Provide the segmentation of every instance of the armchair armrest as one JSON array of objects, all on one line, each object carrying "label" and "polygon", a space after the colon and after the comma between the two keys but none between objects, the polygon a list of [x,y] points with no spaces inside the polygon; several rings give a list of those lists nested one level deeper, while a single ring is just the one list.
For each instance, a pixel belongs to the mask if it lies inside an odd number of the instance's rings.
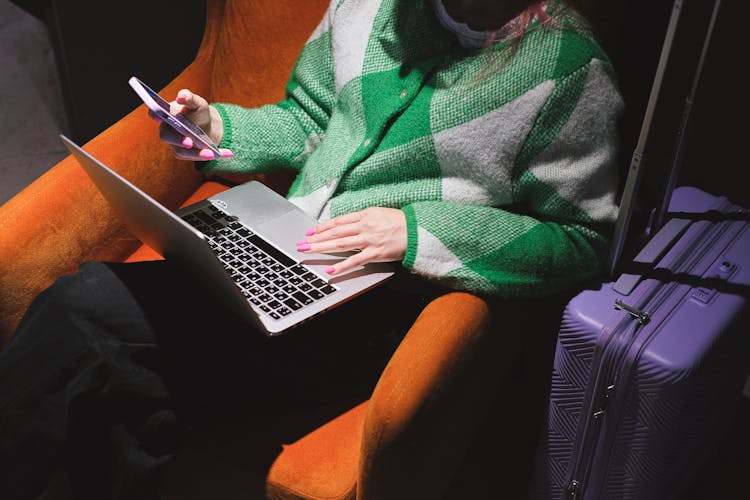
[{"label": "armchair armrest", "polygon": [[[502,329],[491,321],[490,308],[484,300],[466,293],[450,293],[437,299],[426,307],[404,339],[382,374],[371,398],[364,426],[357,492],[357,499],[386,498],[439,498],[446,490],[479,424],[486,414],[497,392],[503,374],[510,366],[519,346],[517,329],[510,325]],[[493,313],[498,311],[493,303]]]}]

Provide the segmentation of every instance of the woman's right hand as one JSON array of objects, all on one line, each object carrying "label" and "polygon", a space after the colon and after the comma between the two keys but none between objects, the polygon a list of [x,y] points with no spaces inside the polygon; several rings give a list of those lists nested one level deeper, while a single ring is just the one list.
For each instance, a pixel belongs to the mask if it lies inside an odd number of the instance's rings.
[{"label": "woman's right hand", "polygon": [[[187,89],[183,89],[178,92],[176,99],[170,103],[170,110],[173,115],[181,114],[206,132],[215,144],[220,144],[223,136],[223,122],[217,110],[209,105],[205,99]],[[196,161],[205,161],[217,158],[211,149],[202,149],[195,145],[191,138],[183,136],[168,124],[162,123],[159,131],[160,139],[172,147],[175,157],[182,159]],[[220,149],[222,158],[228,158],[234,155],[229,149]]]}]

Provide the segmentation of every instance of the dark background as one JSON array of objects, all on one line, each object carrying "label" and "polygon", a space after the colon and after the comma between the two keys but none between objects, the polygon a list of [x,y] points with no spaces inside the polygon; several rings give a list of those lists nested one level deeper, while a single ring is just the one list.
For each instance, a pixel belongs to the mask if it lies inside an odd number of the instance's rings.
[{"label": "dark background", "polygon": [[[747,165],[744,146],[750,129],[746,118],[750,109],[750,95],[744,88],[748,45],[742,33],[747,27],[750,11],[748,2],[729,0],[722,3],[697,90],[687,131],[687,137],[679,184],[695,185],[713,194],[724,195],[745,206],[750,206],[750,193],[745,182]],[[643,186],[646,199],[655,201],[668,174],[680,120],[696,71],[700,52],[714,3],[709,0],[685,0],[662,92],[653,123],[653,134],[647,143],[644,159],[646,178]],[[672,1],[655,1],[631,0],[626,11],[624,30],[612,54],[629,107],[625,120],[622,163],[627,166],[638,136],[665,29],[672,7]]]},{"label": "dark background", "polygon": [[179,2],[152,0],[131,0],[116,3],[88,0],[65,1],[59,0],[12,0],[12,2],[43,21],[47,26],[55,54],[71,138],[78,143],[86,142],[142,103],[126,82],[132,76],[137,76],[154,89],[160,89],[181,72],[193,59],[200,44],[205,22],[205,0],[183,0]]}]

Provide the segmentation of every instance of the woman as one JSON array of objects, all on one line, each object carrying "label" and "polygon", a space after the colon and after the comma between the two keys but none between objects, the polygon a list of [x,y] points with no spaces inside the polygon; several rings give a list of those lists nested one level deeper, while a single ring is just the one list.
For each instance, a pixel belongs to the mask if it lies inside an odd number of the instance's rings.
[{"label": "woman", "polygon": [[300,404],[369,390],[389,356],[424,304],[447,288],[506,297],[540,296],[569,288],[596,274],[614,216],[616,121],[622,106],[609,63],[579,17],[563,2],[524,0],[451,0],[428,2],[393,0],[335,0],[300,54],[283,102],[255,109],[208,102],[186,89],[178,93],[174,108],[201,125],[224,150],[223,158],[215,160],[163,126],[160,133],[179,157],[198,161],[204,173],[291,169],[298,173],[288,198],[322,222],[300,237],[300,253],[360,250],[327,270],[332,276],[369,261],[397,261],[406,271],[394,285],[378,289],[288,335],[271,340],[254,334],[221,305],[193,288],[170,263],[84,264],[77,275],[64,277],[36,299],[0,359],[0,495],[4,499],[33,498],[44,491],[65,498],[155,498],[160,469],[169,461],[182,427],[241,406]]}]

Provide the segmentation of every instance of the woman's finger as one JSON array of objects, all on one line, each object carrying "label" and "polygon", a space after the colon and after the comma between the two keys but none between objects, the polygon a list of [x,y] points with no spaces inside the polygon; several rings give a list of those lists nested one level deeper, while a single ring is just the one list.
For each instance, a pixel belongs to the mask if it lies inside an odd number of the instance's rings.
[{"label": "woman's finger", "polygon": [[360,221],[362,217],[362,212],[354,212],[346,214],[334,218],[324,222],[307,232],[306,236],[311,236],[316,234],[320,234],[330,230],[336,227],[348,224],[352,224]]},{"label": "woman's finger", "polygon": [[335,253],[359,250],[363,245],[363,238],[358,234],[353,236],[338,238],[316,243],[303,240],[297,243],[297,250],[304,253]]},{"label": "woman's finger", "polygon": [[185,147],[184,144],[185,136],[184,136],[178,132],[168,124],[162,123],[159,128],[159,136],[160,140],[171,146],[176,147]]},{"label": "woman's finger", "polygon": [[178,146],[173,146],[172,150],[175,157],[182,160],[197,161],[205,161],[205,159],[200,156],[200,150],[196,149],[197,148],[188,149]]},{"label": "woman's finger", "polygon": [[232,158],[234,155],[230,149],[220,148],[221,156],[217,157],[212,150],[206,149],[190,148],[192,149],[185,148],[180,145],[172,146],[174,156],[179,159],[195,161],[206,161],[215,159]]},{"label": "woman's finger", "polygon": [[353,236],[361,233],[361,227],[357,222],[336,225],[319,231],[316,231],[305,239],[307,243],[318,243],[335,239]]},{"label": "woman's finger", "polygon": [[352,255],[341,261],[329,267],[325,271],[328,275],[333,275],[348,271],[364,265],[370,262],[376,262],[377,260],[370,255],[369,252],[364,251]]},{"label": "woman's finger", "polygon": [[183,89],[178,92],[176,99],[176,103],[184,107],[180,110],[184,113],[188,113],[207,105],[207,101],[201,97],[187,89]]}]

